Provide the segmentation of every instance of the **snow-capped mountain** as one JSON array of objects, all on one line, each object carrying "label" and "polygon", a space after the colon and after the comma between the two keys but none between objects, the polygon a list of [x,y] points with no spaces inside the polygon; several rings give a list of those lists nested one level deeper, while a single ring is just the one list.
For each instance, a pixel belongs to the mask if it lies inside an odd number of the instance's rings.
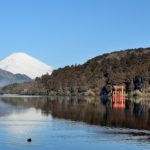
[{"label": "snow-capped mountain", "polygon": [[53,70],[53,68],[44,63],[39,60],[32,57],[25,53],[20,52],[18,53],[14,53],[1,61],[0,62],[0,69],[2,69],[10,72],[14,74],[24,74],[28,76],[33,79],[36,79],[34,78],[39,77],[46,73],[51,74]]}]

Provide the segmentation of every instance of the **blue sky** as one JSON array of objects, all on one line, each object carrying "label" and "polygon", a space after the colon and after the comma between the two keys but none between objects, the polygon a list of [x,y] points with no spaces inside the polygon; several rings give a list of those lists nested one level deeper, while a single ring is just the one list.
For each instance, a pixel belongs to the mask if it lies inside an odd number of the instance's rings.
[{"label": "blue sky", "polygon": [[91,58],[101,54],[117,50],[127,49],[127,48],[150,47],[150,1],[148,0],[0,0],[0,59],[5,57],[14,52],[25,52],[35,57],[56,68],[66,66],[64,65],[81,64]]}]

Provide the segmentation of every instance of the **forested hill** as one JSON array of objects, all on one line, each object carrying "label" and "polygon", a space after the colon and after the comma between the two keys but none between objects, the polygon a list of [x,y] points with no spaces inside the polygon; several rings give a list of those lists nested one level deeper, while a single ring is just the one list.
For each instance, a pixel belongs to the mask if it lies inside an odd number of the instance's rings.
[{"label": "forested hill", "polygon": [[[54,71],[53,72],[51,76],[46,75],[42,77],[39,81],[41,81],[45,86],[51,94],[69,94],[71,93],[76,95],[77,93],[88,92],[89,90],[97,94],[99,94],[100,91],[103,86],[108,85],[119,84],[128,83],[130,90],[133,90],[134,88],[138,88],[138,87],[140,83],[138,82],[142,82],[139,88],[144,88],[148,87],[149,86],[150,76],[150,48],[141,48],[137,49],[130,49],[128,50],[115,52],[98,56],[88,61],[82,65],[67,66]],[[137,80],[137,84],[135,83]]]},{"label": "forested hill", "polygon": [[[129,90],[139,89],[140,90],[148,88],[150,85],[150,48],[141,48],[137,49],[130,49],[128,50],[115,52],[98,56],[88,61],[82,65],[77,65],[67,66],[53,71],[52,75],[45,75],[40,78],[36,78],[36,82],[44,85],[44,87],[49,95],[87,95],[98,95],[101,91],[101,89],[105,86],[111,86],[115,84],[127,84]],[[7,88],[5,88],[6,92]],[[8,91],[12,91],[12,88],[11,90]]]}]

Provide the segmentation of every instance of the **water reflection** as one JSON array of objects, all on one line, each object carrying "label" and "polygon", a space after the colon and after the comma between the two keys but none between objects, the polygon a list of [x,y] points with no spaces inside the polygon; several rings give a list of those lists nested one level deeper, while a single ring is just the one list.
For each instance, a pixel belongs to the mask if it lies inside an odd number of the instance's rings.
[{"label": "water reflection", "polygon": [[[10,99],[3,98],[5,99],[1,99],[0,104],[1,111],[0,112],[0,149],[10,149],[15,148],[13,149],[19,148],[19,149],[23,147],[30,147],[28,146],[35,148],[39,147],[40,143],[36,137],[36,133],[44,129],[45,127],[45,122],[49,121],[49,126],[52,118],[50,114],[49,117],[47,117],[42,113],[41,109],[35,109],[35,107],[31,105],[26,105],[30,100],[28,102],[28,99],[12,99],[12,103],[11,104]],[[33,139],[34,137],[34,143],[32,143],[29,145],[26,141],[26,139],[30,137],[31,135]]]},{"label": "water reflection", "polygon": [[26,135],[24,134],[29,135],[32,131],[36,130],[36,127],[39,126],[42,121],[46,120],[45,119],[41,113],[41,110],[35,110],[34,108],[31,108],[27,109],[23,111],[14,111],[9,115],[0,118],[1,123],[6,124],[6,122],[8,126],[8,124],[10,125],[6,128],[7,132],[13,134],[15,136]]},{"label": "water reflection", "polygon": [[[128,103],[128,108],[124,109],[116,109],[112,108],[110,104],[106,104],[102,103],[99,99],[83,98],[79,99],[76,97],[40,97],[34,98],[30,97],[16,98],[6,98],[4,97],[0,99],[0,149],[10,149],[6,146],[13,147],[15,150],[17,146],[18,150],[23,147],[33,147],[33,149],[59,149],[63,146],[67,145],[64,149],[66,149],[69,143],[75,143],[72,145],[74,146],[69,145],[70,149],[73,149],[73,146],[77,149],[80,147],[88,149],[97,149],[102,146],[113,149],[111,144],[107,147],[108,144],[104,142],[113,141],[119,141],[125,143],[130,141],[131,143],[138,142],[141,144],[144,142],[149,144],[150,140],[150,132],[147,130],[150,130],[150,118],[149,101],[138,101],[136,100]],[[100,128],[92,127],[90,128],[85,125],[73,122],[65,122],[64,119],[66,119],[74,121],[81,121],[90,124],[100,125]],[[32,136],[34,142],[30,144],[26,143],[25,142],[28,137]],[[63,120],[60,121],[54,118],[62,118]],[[91,142],[93,139],[95,140],[92,145]],[[135,129],[146,129],[144,130],[137,130]],[[96,141],[101,141],[99,143],[95,142]],[[88,146],[82,146],[90,144]],[[2,147],[2,145],[3,145],[7,147]],[[114,145],[115,150],[116,145]],[[127,144],[125,148],[127,148]]]},{"label": "water reflection", "polygon": [[105,105],[101,103],[99,99],[92,100],[88,99],[77,99],[76,97],[72,98],[66,97],[45,97],[41,98],[23,98],[25,99],[21,100],[18,98],[2,98],[1,100],[6,103],[9,104],[16,106],[31,107],[33,107],[37,109],[40,109],[43,115],[47,116],[52,115],[52,117],[54,117],[68,119],[76,121],[82,121],[91,124],[99,125],[104,126],[121,127],[139,129],[143,129],[150,130],[150,112],[149,101],[143,101],[133,102],[129,101],[126,105],[127,105],[126,109],[115,109],[110,106],[112,105]]}]

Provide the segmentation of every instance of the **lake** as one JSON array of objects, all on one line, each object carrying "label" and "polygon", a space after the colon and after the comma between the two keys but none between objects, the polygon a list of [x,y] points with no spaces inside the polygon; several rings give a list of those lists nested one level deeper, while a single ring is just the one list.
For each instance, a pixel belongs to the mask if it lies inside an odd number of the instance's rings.
[{"label": "lake", "polygon": [[[33,150],[33,149],[40,150],[46,149],[61,150],[89,150],[108,149],[114,150],[118,149],[123,150],[148,150],[150,147],[150,120],[149,101],[134,103],[129,104],[128,108],[124,109],[114,109],[108,106],[103,105],[99,100],[91,100],[90,98],[85,100],[75,98],[71,99],[66,97],[53,98],[41,97],[0,97],[0,149],[7,150],[20,149],[24,150],[28,149]],[[27,142],[27,138],[32,138],[32,143]]]}]

